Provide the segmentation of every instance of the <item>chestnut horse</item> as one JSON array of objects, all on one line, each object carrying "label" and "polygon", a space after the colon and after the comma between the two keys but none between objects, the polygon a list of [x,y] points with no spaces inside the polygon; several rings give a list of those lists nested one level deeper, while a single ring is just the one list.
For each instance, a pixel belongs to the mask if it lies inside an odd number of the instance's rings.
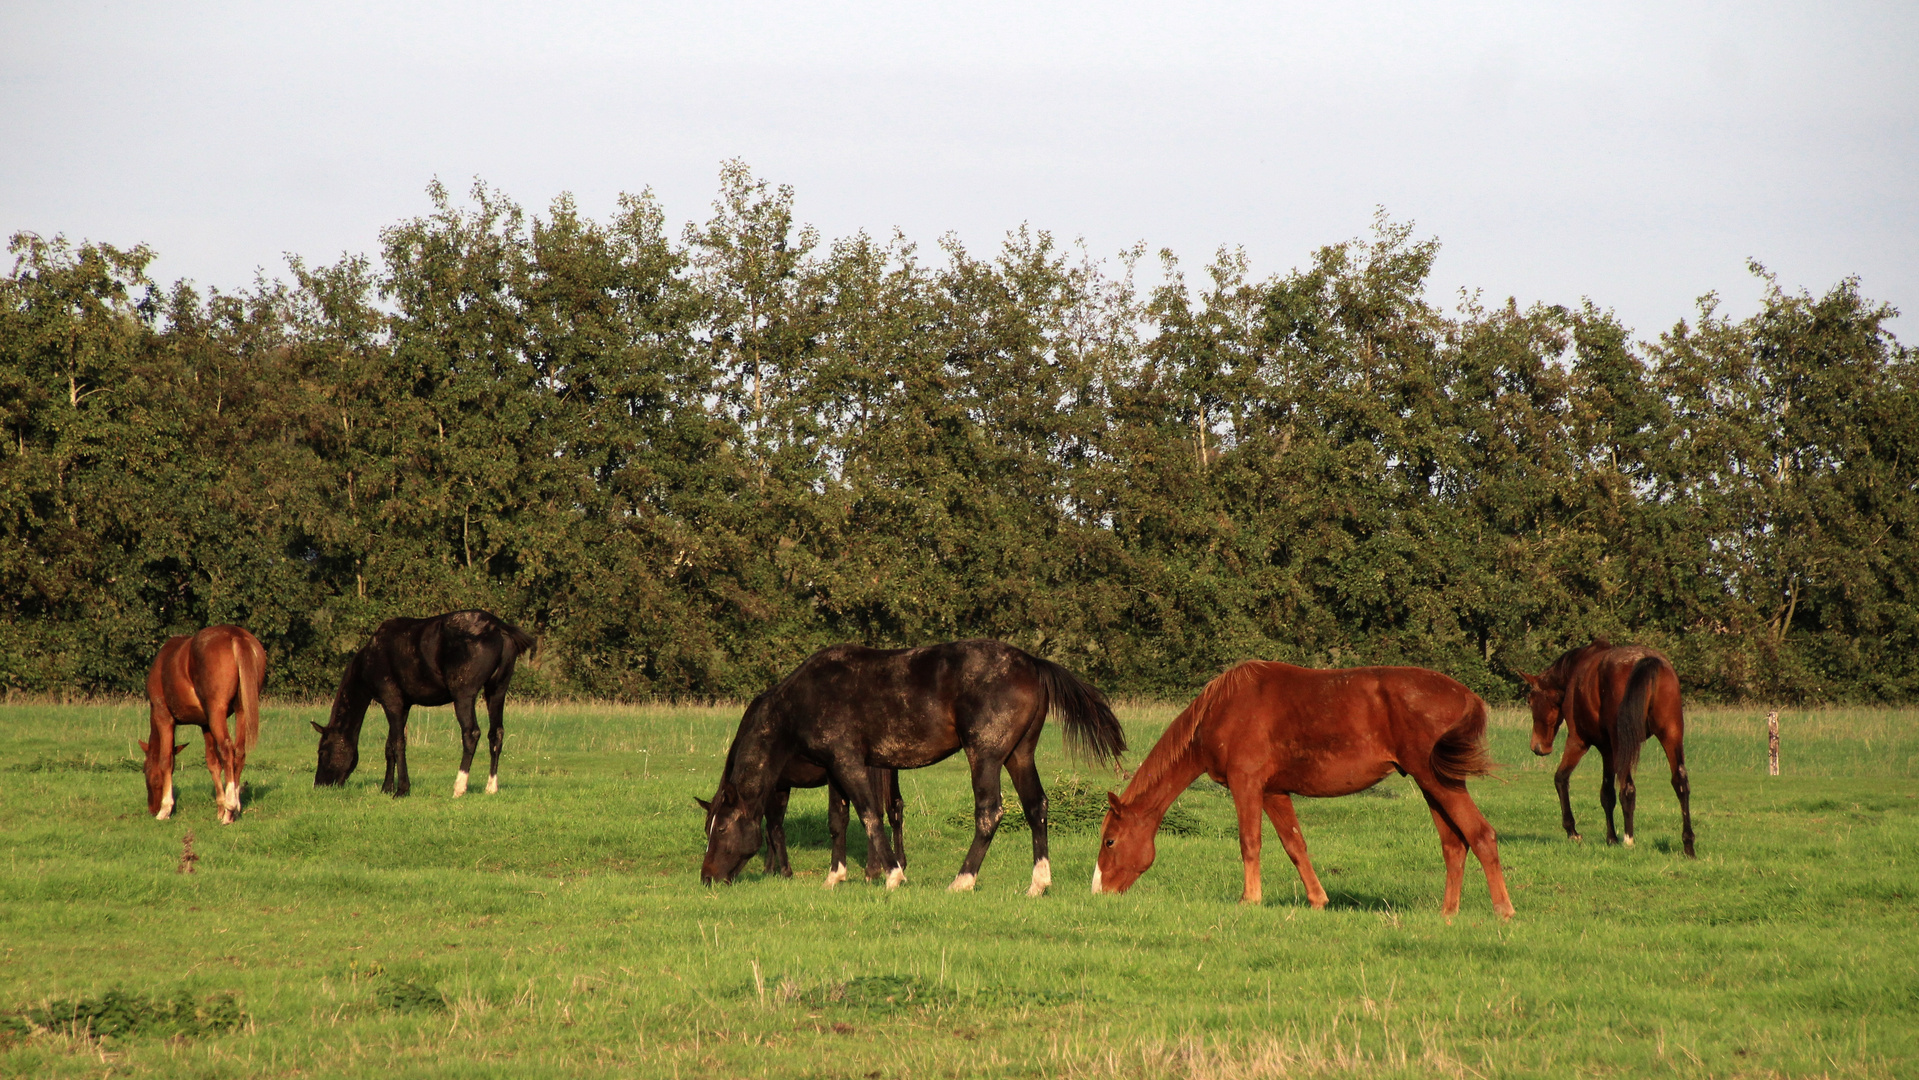
[{"label": "chestnut horse", "polygon": [[1599,749],[1603,765],[1601,803],[1606,815],[1608,844],[1619,842],[1614,826],[1615,789],[1624,814],[1624,845],[1634,844],[1636,789],[1633,773],[1644,740],[1658,738],[1670,763],[1672,785],[1682,813],[1682,838],[1685,855],[1696,856],[1689,804],[1690,789],[1683,748],[1683,710],[1678,677],[1668,658],[1654,649],[1636,646],[1615,647],[1602,638],[1567,653],[1537,676],[1526,675],[1534,721],[1531,749],[1539,756],[1550,754],[1561,723],[1569,724],[1565,751],[1554,777],[1566,833],[1571,840],[1580,840],[1570,805],[1569,777],[1589,747]]},{"label": "chestnut horse", "polygon": [[[168,819],[175,805],[173,777],[175,755],[187,746],[174,743],[176,727],[183,725],[204,728],[207,764],[214,782],[218,821],[230,825],[241,813],[240,778],[246,757],[257,740],[259,725],[259,699],[265,671],[265,653],[257,638],[239,626],[221,625],[203,629],[193,635],[170,637],[162,646],[148,676],[147,691],[150,707],[150,739],[139,743],[145,754],[145,775],[150,813],[157,819]],[[229,716],[235,721],[229,733]]]},{"label": "chestnut horse", "polygon": [[722,778],[706,819],[707,843],[701,870],[703,883],[730,882],[761,845],[762,824],[771,797],[795,758],[821,767],[854,804],[890,889],[904,882],[904,867],[881,828],[881,796],[871,778],[875,769],[923,768],[965,750],[975,797],[975,837],[950,890],[971,891],[1002,816],[1000,769],[1010,772],[1032,831],[1034,862],[1029,895],[1040,896],[1052,883],[1047,844],[1047,802],[1035,762],[1038,739],[1049,713],[1059,715],[1069,744],[1087,748],[1096,759],[1114,759],[1125,750],[1124,733],[1102,695],[1067,669],[996,640],[967,640],[896,651],[841,644],[819,651],[747,707],[728,755]]},{"label": "chestnut horse", "polygon": [[1141,765],[1122,795],[1110,794],[1091,891],[1122,893],[1155,861],[1155,834],[1172,803],[1202,772],[1231,789],[1237,811],[1244,882],[1241,903],[1261,903],[1261,810],[1270,817],[1315,909],[1325,908],[1328,898],[1311,865],[1290,796],[1327,797],[1351,794],[1372,786],[1393,770],[1412,777],[1423,793],[1440,838],[1447,874],[1441,913],[1450,918],[1459,908],[1468,846],[1483,866],[1495,912],[1509,919],[1514,911],[1501,870],[1494,831],[1468,794],[1464,780],[1493,768],[1484,744],[1487,710],[1479,696],[1445,675],[1419,668],[1385,667],[1315,670],[1277,662],[1247,661],[1220,675],[1177,717]]}]

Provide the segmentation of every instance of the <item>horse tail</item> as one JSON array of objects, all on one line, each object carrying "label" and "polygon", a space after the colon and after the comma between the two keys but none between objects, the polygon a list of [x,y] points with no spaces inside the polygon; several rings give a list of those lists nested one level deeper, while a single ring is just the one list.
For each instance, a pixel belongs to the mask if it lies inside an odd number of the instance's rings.
[{"label": "horse tail", "polygon": [[1665,663],[1660,657],[1648,656],[1638,660],[1631,672],[1625,694],[1614,721],[1613,756],[1615,778],[1622,780],[1630,776],[1636,764],[1643,743],[1647,737],[1647,711],[1652,690]]},{"label": "horse tail", "polygon": [[1095,761],[1117,761],[1127,748],[1124,732],[1111,707],[1099,691],[1062,666],[1037,657],[1030,658],[1046,690],[1049,711],[1061,717],[1067,746],[1076,753],[1089,753]]},{"label": "horse tail", "polygon": [[259,690],[264,678],[264,654],[259,654],[259,667],[257,671],[250,670],[250,662],[255,660],[254,651],[246,647],[250,638],[235,635],[229,639],[233,655],[240,707],[235,726],[234,738],[242,754],[250,753],[258,738],[260,719]]},{"label": "horse tail", "polygon": [[536,639],[513,624],[501,620],[501,624],[510,645],[506,659],[510,661],[520,656],[530,656],[536,651],[537,643]]},{"label": "horse tail", "polygon": [[1485,741],[1488,714],[1485,702],[1475,694],[1468,693],[1470,703],[1464,715],[1438,738],[1430,751],[1429,760],[1433,772],[1443,780],[1462,784],[1468,777],[1490,773],[1495,768]]}]

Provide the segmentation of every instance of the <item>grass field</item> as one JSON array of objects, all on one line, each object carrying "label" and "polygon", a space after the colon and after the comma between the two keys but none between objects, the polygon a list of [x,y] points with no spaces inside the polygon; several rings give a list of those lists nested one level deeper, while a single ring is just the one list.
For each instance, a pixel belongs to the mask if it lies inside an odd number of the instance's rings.
[{"label": "grass field", "polygon": [[[1361,797],[1298,803],[1302,824],[1333,906],[1312,912],[1278,843],[1266,842],[1266,905],[1242,910],[1230,798],[1205,780],[1176,804],[1186,835],[1161,838],[1158,863],[1127,896],[1089,896],[1094,834],[1055,832],[1053,894],[1028,900],[1029,836],[1002,831],[974,895],[946,893],[971,833],[965,771],[954,761],[904,776],[910,883],[895,893],[856,882],[825,892],[824,793],[796,792],[790,831],[798,875],[708,890],[697,883],[701,819],[691,797],[711,795],[738,710],[510,703],[501,793],[450,799],[458,745],[450,709],[417,710],[411,730],[412,798],[398,802],[377,793],[383,721],[369,719],[362,768],[347,789],[313,789],[315,706],[268,704],[240,823],[219,827],[197,740],[182,757],[176,818],[148,819],[132,741],[145,735],[142,703],[0,706],[0,1074],[41,1076],[1196,1076],[1912,1076],[1919,1062],[1919,712],[1879,710],[1786,712],[1783,777],[1765,777],[1763,723],[1757,711],[1697,710],[1690,721],[1699,860],[1679,856],[1677,811],[1655,747],[1642,770],[1638,849],[1605,847],[1593,759],[1574,778],[1584,846],[1562,839],[1546,760],[1527,753],[1525,719],[1500,711],[1491,740],[1503,770],[1474,789],[1496,828],[1519,917],[1502,926],[1472,861],[1460,918],[1440,920],[1440,850],[1419,795],[1397,776]],[[1041,763],[1059,815],[1098,796],[1112,777],[1072,767],[1053,741]],[[1174,710],[1139,703],[1120,709],[1139,760]],[[88,1014],[107,1038],[77,1034],[56,1017]],[[198,872],[176,872],[191,830]]]}]

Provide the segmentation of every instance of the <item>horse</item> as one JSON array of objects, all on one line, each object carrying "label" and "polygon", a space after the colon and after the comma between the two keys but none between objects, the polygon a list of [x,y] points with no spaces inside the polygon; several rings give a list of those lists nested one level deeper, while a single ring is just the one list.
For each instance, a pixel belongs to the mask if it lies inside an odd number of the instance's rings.
[{"label": "horse", "polygon": [[1385,666],[1316,671],[1279,662],[1246,661],[1215,677],[1172,723],[1119,796],[1109,792],[1092,892],[1124,893],[1155,861],[1155,834],[1175,798],[1203,772],[1231,790],[1237,812],[1243,875],[1242,904],[1261,903],[1261,812],[1270,817],[1304,884],[1311,907],[1322,910],[1329,900],[1312,867],[1290,796],[1344,796],[1371,787],[1393,770],[1412,777],[1424,796],[1439,834],[1447,873],[1442,914],[1450,919],[1459,908],[1466,851],[1470,847],[1485,871],[1494,910],[1505,919],[1514,913],[1499,861],[1495,833],[1466,790],[1465,780],[1493,768],[1485,746],[1486,705],[1475,693],[1443,674],[1419,668]]},{"label": "horse", "polygon": [[[230,824],[241,815],[240,780],[246,757],[258,739],[259,699],[265,671],[265,652],[259,641],[244,628],[230,624],[205,628],[192,635],[169,637],[163,644],[149,672],[146,689],[150,707],[150,739],[138,743],[145,755],[144,769],[150,814],[161,821],[170,817],[175,805],[173,777],[175,756],[188,745],[174,743],[175,729],[179,724],[203,728],[207,763],[213,780],[220,824]],[[234,722],[231,734],[227,726],[230,715]]]},{"label": "horse", "polygon": [[343,786],[358,764],[360,732],[369,703],[378,700],[387,716],[386,771],[381,790],[400,798],[411,792],[406,757],[405,728],[410,707],[453,704],[462,735],[462,757],[453,792],[455,799],[465,794],[479,735],[474,702],[483,692],[489,716],[490,767],[486,793],[498,792],[498,770],[503,741],[503,705],[517,658],[533,650],[535,640],[513,625],[485,611],[465,610],[423,619],[399,618],[385,620],[346,667],[326,725],[311,723],[320,736],[314,786]]},{"label": "horse", "polygon": [[1565,750],[1554,777],[1565,831],[1570,840],[1581,841],[1570,806],[1569,777],[1589,747],[1598,749],[1604,766],[1600,800],[1606,816],[1608,845],[1620,842],[1614,827],[1615,788],[1623,811],[1624,845],[1634,845],[1636,790],[1633,773],[1644,740],[1657,737],[1669,761],[1672,783],[1681,811],[1684,854],[1696,858],[1689,804],[1690,787],[1683,746],[1683,710],[1678,675],[1667,657],[1655,650],[1638,646],[1615,646],[1597,637],[1590,644],[1567,652],[1539,675],[1521,675],[1530,686],[1529,702],[1534,718],[1531,748],[1536,755],[1550,755],[1560,724],[1569,724]]},{"label": "horse", "polygon": [[[766,833],[764,873],[792,877],[784,829],[785,815],[792,788],[828,787],[828,824],[831,841],[831,860],[823,887],[830,889],[847,880],[846,851],[848,804],[845,793],[830,781],[825,768],[795,757],[787,766],[769,800],[765,815]],[[870,769],[869,781],[885,806],[891,828],[894,847],[903,868],[906,862],[903,837],[903,803],[900,797],[896,771],[889,769]],[[877,860],[878,850],[869,847],[866,871],[867,880],[877,879],[883,872]],[[696,804],[710,816],[712,803],[695,797]]]},{"label": "horse", "polygon": [[1058,711],[1070,746],[1101,760],[1116,760],[1125,748],[1124,732],[1101,694],[1065,668],[999,641],[976,639],[897,650],[882,650],[847,644],[821,649],[746,708],[706,822],[707,842],[701,870],[703,883],[731,882],[762,841],[760,823],[781,777],[795,757],[824,768],[831,782],[847,794],[867,831],[869,858],[876,856],[890,890],[905,882],[904,865],[881,829],[880,798],[869,769],[910,769],[933,764],[963,749],[970,767],[975,803],[975,837],[950,890],[971,891],[1003,814],[1000,783],[1002,766],[1010,773],[1033,834],[1034,865],[1028,896],[1041,896],[1052,883],[1047,843],[1047,800],[1034,760],[1046,716]]}]

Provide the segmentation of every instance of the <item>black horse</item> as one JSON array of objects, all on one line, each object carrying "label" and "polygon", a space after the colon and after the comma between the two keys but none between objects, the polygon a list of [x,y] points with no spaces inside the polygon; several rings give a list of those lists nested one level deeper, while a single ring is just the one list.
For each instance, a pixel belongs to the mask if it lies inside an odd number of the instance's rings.
[{"label": "black horse", "polygon": [[1047,802],[1035,763],[1036,746],[1048,711],[1058,710],[1069,741],[1101,760],[1115,760],[1126,749],[1123,731],[1101,694],[1065,668],[994,640],[971,640],[904,650],[878,650],[852,645],[834,646],[815,654],[746,709],[706,822],[708,840],[702,867],[703,882],[730,882],[761,844],[761,822],[787,768],[795,758],[820,766],[851,800],[867,832],[869,853],[877,852],[890,889],[904,881],[904,867],[881,828],[881,799],[867,769],[920,768],[965,749],[975,793],[975,838],[951,889],[971,891],[1001,817],[1000,769],[1010,772],[1033,834],[1034,864],[1030,895],[1041,895],[1051,882],[1047,845]]},{"label": "black horse", "polygon": [[474,702],[483,692],[488,710],[491,760],[486,792],[495,793],[503,738],[503,705],[517,658],[533,649],[534,639],[516,627],[485,611],[467,610],[421,619],[395,618],[382,623],[367,644],[349,662],[334,700],[328,725],[312,724],[320,736],[314,786],[344,784],[358,764],[360,732],[368,705],[377,700],[387,715],[386,773],[381,789],[398,797],[409,794],[405,731],[409,707],[453,704],[463,738],[463,753],[453,795],[464,795],[479,736]]},{"label": "black horse", "polygon": [[[848,805],[846,794],[829,780],[826,769],[796,757],[787,765],[765,811],[766,844],[763,871],[785,877],[792,877],[785,833],[785,816],[792,789],[828,787],[828,822],[832,856],[824,886],[829,889],[848,879],[846,864]],[[906,862],[903,838],[903,807],[895,769],[869,769],[869,782],[880,795],[891,827],[894,849],[903,868]],[[886,873],[878,859],[878,849],[868,848],[865,876],[871,881]],[[695,802],[710,815],[712,803],[696,797]]]}]

